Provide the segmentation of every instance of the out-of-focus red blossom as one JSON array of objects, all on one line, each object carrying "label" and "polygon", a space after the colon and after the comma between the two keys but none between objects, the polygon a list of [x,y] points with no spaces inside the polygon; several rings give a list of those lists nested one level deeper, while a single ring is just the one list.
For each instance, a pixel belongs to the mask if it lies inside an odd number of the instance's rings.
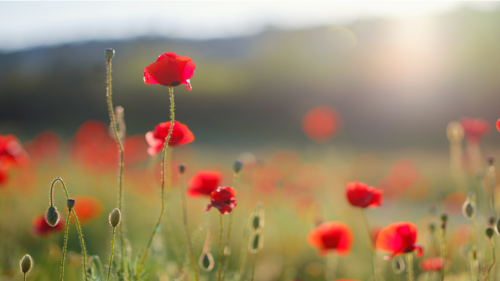
[{"label": "out-of-focus red blossom", "polygon": [[43,131],[36,136],[33,140],[23,144],[34,165],[38,165],[43,161],[57,162],[61,157],[61,150],[63,143],[62,139],[55,132],[49,131]]},{"label": "out-of-focus red blossom", "polygon": [[8,173],[7,169],[5,169],[1,167],[0,168],[0,187],[4,186],[4,183],[6,183],[8,179]]},{"label": "out-of-focus red blossom", "polygon": [[450,194],[444,199],[443,204],[445,210],[448,214],[455,215],[461,215],[462,213],[462,207],[464,203],[467,199],[467,196],[465,192],[461,191],[457,191]]},{"label": "out-of-focus red blossom", "polygon": [[496,127],[498,132],[499,131],[500,133],[500,120],[499,118],[496,122]]},{"label": "out-of-focus red blossom", "polygon": [[485,120],[469,118],[461,118],[460,122],[463,127],[466,140],[470,144],[478,144],[485,135],[488,134],[491,129],[490,123]]},{"label": "out-of-focus red blossom", "polygon": [[457,246],[457,247],[450,247],[450,249],[454,249],[462,245],[469,243],[471,238],[471,227],[468,225],[463,225],[455,228],[451,231],[450,240],[450,245]]},{"label": "out-of-focus red blossom", "polygon": [[[435,257],[437,258],[429,258],[421,260],[419,264],[419,268],[424,271],[441,271],[443,267],[444,263],[443,264],[443,259],[439,257]],[[446,264],[447,266],[452,263],[448,260],[447,260]]]},{"label": "out-of-focus red blossom", "polygon": [[334,251],[340,256],[345,256],[349,254],[353,243],[354,238],[350,227],[343,223],[339,222],[327,222],[322,224],[310,232],[307,238],[308,241],[311,246],[319,250],[318,255],[323,256],[327,255],[329,252]]},{"label": "out-of-focus red blossom", "polygon": [[371,239],[373,248],[373,250],[376,250],[376,242],[379,234],[382,229],[381,227],[372,227],[372,228],[370,232]]},{"label": "out-of-focus red blossom", "polygon": [[17,138],[13,135],[0,135],[0,166],[5,168],[9,168],[13,166],[18,167],[23,167],[27,165],[29,161],[29,158],[23,147]]},{"label": "out-of-focus red blossom", "polygon": [[148,148],[148,144],[145,140],[143,135],[135,135],[126,138],[124,142],[124,161],[125,165],[131,165],[144,162],[148,160],[148,155],[146,152]]},{"label": "out-of-focus red blossom", "polygon": [[188,184],[189,188],[186,192],[188,196],[193,197],[207,196],[211,196],[212,192],[216,190],[220,185],[222,177],[221,173],[214,171],[198,171],[190,180]]},{"label": "out-of-focus red blossom", "polygon": [[277,190],[280,183],[283,179],[282,175],[276,168],[267,166],[261,166],[256,169],[254,173],[253,180],[252,178],[253,187],[258,190],[265,193],[271,193],[276,190]]},{"label": "out-of-focus red blossom", "polygon": [[385,260],[389,260],[396,256],[415,251],[417,251],[417,257],[421,257],[423,254],[423,250],[422,246],[416,244],[417,234],[417,227],[413,223],[405,222],[400,222],[398,223],[394,223],[385,228],[380,231],[376,242],[377,248],[381,251],[391,253],[391,255],[384,257]]},{"label": "out-of-focus red blossom", "polygon": [[44,214],[41,215],[34,218],[33,217],[32,226],[32,233],[34,236],[38,236],[45,237],[50,235],[50,234],[64,231],[65,223],[63,218],[60,218],[59,222],[53,227],[48,224],[45,218]]},{"label": "out-of-focus red blossom", "polygon": [[285,176],[293,174],[300,165],[302,161],[301,157],[296,152],[292,151],[285,150],[281,150],[272,154],[267,162],[267,165],[276,169],[280,173]]},{"label": "out-of-focus red blossom", "polygon": [[311,139],[317,142],[325,142],[333,138],[340,126],[341,120],[340,114],[334,109],[326,106],[322,106],[311,109],[306,115],[305,114],[302,124],[303,129],[306,135]]},{"label": "out-of-focus red blossom", "polygon": [[412,160],[407,159],[403,159],[394,163],[391,167],[387,178],[392,185],[400,189],[404,190],[411,186],[418,178],[419,174]]},{"label": "out-of-focus red blossom", "polygon": [[[87,196],[76,196],[72,198],[75,199],[75,205],[73,209],[76,213],[79,220],[82,225],[85,225],[101,215],[103,210],[103,206],[99,200],[93,197]],[[72,217],[73,221],[75,219]]]},{"label": "out-of-focus red blossom", "polygon": [[191,90],[192,88],[190,81],[194,73],[196,66],[189,57],[178,56],[172,52],[164,53],[160,55],[156,62],[153,63],[144,69],[144,82],[147,84],[159,84],[165,86],[177,86],[181,84],[185,84],[187,90]]},{"label": "out-of-focus red blossom", "polygon": [[232,187],[220,187],[211,193],[211,204],[207,205],[206,213],[213,207],[217,208],[221,215],[228,214],[237,206],[236,202],[235,191]]},{"label": "out-of-focus red blossom", "polygon": [[376,188],[368,186],[369,185],[359,182],[351,182],[346,185],[346,195],[348,200],[352,206],[363,208],[375,208],[381,206],[383,200],[382,196],[383,192],[382,190],[377,190]]},{"label": "out-of-focus red blossom", "polygon": [[[165,143],[165,139],[168,135],[170,128],[171,122],[165,122],[161,123],[155,127],[154,131],[147,132],[145,136],[146,140],[149,145],[148,152],[150,156],[154,156],[158,154],[162,150]],[[183,124],[178,121],[175,121],[171,136],[168,145],[171,146],[177,146],[187,144],[193,142],[195,138],[193,134],[186,125]]]}]

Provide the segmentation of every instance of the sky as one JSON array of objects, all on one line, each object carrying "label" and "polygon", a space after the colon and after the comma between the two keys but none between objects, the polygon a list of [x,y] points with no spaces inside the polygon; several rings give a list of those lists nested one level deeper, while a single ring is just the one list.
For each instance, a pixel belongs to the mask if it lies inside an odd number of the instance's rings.
[{"label": "sky", "polygon": [[49,46],[93,40],[121,40],[144,36],[155,36],[199,40],[253,35],[270,26],[285,29],[297,29],[328,25],[339,25],[366,18],[381,17],[392,19],[401,19],[427,17],[449,11],[462,6],[472,6],[479,9],[490,9],[495,7],[496,3],[462,2],[451,1],[439,2],[434,1],[422,2],[399,1],[395,2],[380,2],[376,1],[362,2],[353,1],[347,2],[297,2],[281,1],[271,2],[243,1],[221,2],[208,1],[130,2],[72,2],[0,2],[0,51],[9,52],[41,46]]}]

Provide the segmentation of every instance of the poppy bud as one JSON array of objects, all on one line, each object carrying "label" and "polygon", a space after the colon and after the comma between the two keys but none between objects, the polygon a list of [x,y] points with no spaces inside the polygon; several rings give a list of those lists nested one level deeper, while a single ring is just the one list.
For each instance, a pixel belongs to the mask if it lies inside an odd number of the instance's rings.
[{"label": "poppy bud", "polygon": [[404,260],[400,257],[396,257],[398,258],[393,259],[392,266],[393,271],[397,274],[400,274],[404,272],[405,270],[405,264]]},{"label": "poppy bud", "polygon": [[494,233],[494,230],[490,227],[489,226],[486,230],[486,232],[485,232],[487,237],[491,239]]},{"label": "poppy bud", "polygon": [[491,156],[487,157],[487,162],[489,166],[495,165],[494,164],[495,158]]},{"label": "poppy bud", "polygon": [[431,233],[434,233],[435,229],[435,224],[433,223],[429,223],[429,228]]},{"label": "poppy bud", "polygon": [[446,223],[448,219],[448,215],[445,213],[443,213],[440,218],[443,223]]},{"label": "poppy bud", "polygon": [[473,217],[475,213],[475,206],[473,202],[469,200],[465,201],[462,207],[462,212],[464,216],[465,217],[469,219]]},{"label": "poppy bud", "polygon": [[47,210],[46,215],[45,217],[48,224],[53,227],[54,226],[58,223],[60,218],[56,208],[55,206],[50,206]]},{"label": "poppy bud", "polygon": [[490,216],[488,219],[488,223],[490,227],[494,227],[495,223],[495,219],[496,220],[494,216]]},{"label": "poppy bud", "polygon": [[239,161],[234,161],[233,166],[233,170],[235,173],[239,173],[241,170],[243,166],[243,163]]},{"label": "poppy bud", "polygon": [[498,235],[500,235],[500,218],[499,218],[496,223],[495,225],[495,229]]},{"label": "poppy bud", "polygon": [[258,252],[262,249],[263,245],[263,240],[262,233],[259,231],[255,232],[254,232],[250,239],[248,249],[250,253],[254,253],[254,254]]},{"label": "poppy bud", "polygon": [[186,166],[187,165],[181,164],[179,166],[179,172],[182,174],[185,172]]},{"label": "poppy bud", "polygon": [[71,199],[67,199],[67,206],[69,210],[72,210],[75,204],[75,199],[69,198]]},{"label": "poppy bud", "polygon": [[105,55],[107,60],[111,60],[114,56],[115,54],[115,50],[111,48],[107,48],[106,50],[105,48]]},{"label": "poppy bud", "polygon": [[214,262],[213,257],[211,253],[202,253],[202,254],[199,260],[199,264],[202,269],[208,272],[209,271],[211,271],[214,266]]},{"label": "poppy bud", "polygon": [[121,213],[119,209],[117,208],[116,208],[110,213],[109,218],[109,222],[112,227],[116,227],[120,223],[121,217]]},{"label": "poppy bud", "polygon": [[29,254],[25,254],[27,255],[24,255],[20,262],[20,266],[22,273],[26,274],[31,270],[33,263],[31,256]]}]

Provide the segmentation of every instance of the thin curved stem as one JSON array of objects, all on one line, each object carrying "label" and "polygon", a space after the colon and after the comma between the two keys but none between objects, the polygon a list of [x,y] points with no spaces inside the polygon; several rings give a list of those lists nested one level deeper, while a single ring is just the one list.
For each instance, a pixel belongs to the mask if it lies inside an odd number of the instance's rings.
[{"label": "thin curved stem", "polygon": [[[108,59],[107,62],[108,69],[107,70],[107,100],[109,112],[110,117],[114,135],[116,141],[118,145],[120,158],[119,166],[118,183],[118,207],[123,217],[123,179],[124,157],[124,148],[120,137],[119,137],[115,118],[115,114],[113,106],[112,100],[111,65],[111,59]],[[125,249],[124,236],[123,232],[124,218],[122,218],[122,221],[119,226],[120,247],[122,258],[121,257],[122,264],[122,270],[124,273],[126,272],[125,267],[126,266],[124,257]]]},{"label": "thin curved stem", "polygon": [[222,267],[223,249],[223,218],[221,214],[219,217],[220,218],[219,241],[219,252],[218,269],[217,280],[220,281],[221,279]]},{"label": "thin curved stem", "polygon": [[[86,267],[86,250],[82,233],[81,226],[75,211],[72,208],[72,213],[75,219],[80,240],[82,251],[83,266],[83,270],[84,280],[86,281],[87,280]],[[52,181],[50,189],[50,203],[52,207],[53,205],[53,189],[55,182],[60,181],[65,192],[67,199],[70,199],[70,197],[65,184],[62,178],[57,178]]]},{"label": "thin curved stem", "polygon": [[158,229],[165,209],[164,195],[165,185],[166,180],[165,177],[165,169],[167,154],[168,144],[173,130],[175,118],[174,111],[175,106],[174,103],[174,94],[173,87],[169,87],[170,97],[170,105],[171,122],[169,132],[165,140],[162,156],[162,175],[161,198],[161,211],[158,219],[152,234],[151,235],[141,260],[134,278],[136,281],[142,269],[154,236]]},{"label": "thin curved stem", "polygon": [[366,228],[368,236],[368,238],[370,242],[371,250],[370,248],[372,263],[372,268],[373,280],[376,281],[376,276],[375,257],[374,246],[373,241],[371,235],[371,231],[369,226],[368,221],[366,217],[365,210],[363,209],[361,209],[362,219]]},{"label": "thin curved stem", "polygon": [[111,269],[112,265],[114,249],[115,235],[116,227],[113,227],[112,232],[112,239],[111,248],[109,264],[107,277],[107,281],[109,281]]},{"label": "thin curved stem", "polygon": [[[225,272],[228,266],[229,261],[229,257],[231,253],[231,239],[233,220],[234,210],[230,213],[229,218],[228,227],[228,231],[226,239],[226,245],[224,251],[224,263],[222,271],[222,275],[221,280],[224,281],[225,277]],[[233,178],[233,184],[232,186],[236,191],[239,180],[239,173],[234,173]]]},{"label": "thin curved stem", "polygon": [[62,252],[61,264],[60,275],[60,280],[62,281],[64,276],[64,270],[66,253],[67,249],[68,237],[69,227],[69,223],[71,212],[71,210],[68,210],[67,218],[66,222],[64,238],[64,242]]},{"label": "thin curved stem", "polygon": [[183,173],[179,176],[181,176],[181,196],[183,208],[183,222],[188,245],[189,253],[190,253],[191,265],[195,276],[195,280],[198,281],[199,277],[198,276],[198,272],[194,255],[192,242],[188,225],[187,210],[187,204],[186,200],[184,184],[185,184],[184,174]]}]

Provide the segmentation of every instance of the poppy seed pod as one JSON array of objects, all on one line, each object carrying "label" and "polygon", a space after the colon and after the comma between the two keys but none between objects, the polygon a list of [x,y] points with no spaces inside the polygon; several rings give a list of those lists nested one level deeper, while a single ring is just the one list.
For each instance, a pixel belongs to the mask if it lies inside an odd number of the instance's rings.
[{"label": "poppy seed pod", "polygon": [[253,217],[251,224],[252,231],[256,231],[264,227],[264,211],[262,207],[262,203],[260,202],[259,202],[257,207],[254,212]]},{"label": "poppy seed pod", "polygon": [[33,265],[33,262],[31,257],[29,254],[25,254],[27,255],[24,255],[20,262],[20,266],[21,270],[24,274],[27,274],[31,269]]},{"label": "poppy seed pod", "polygon": [[462,207],[462,212],[464,216],[465,217],[469,219],[473,217],[475,213],[475,206],[473,202],[469,200],[465,201]]},{"label": "poppy seed pod", "polygon": [[405,264],[404,260],[400,257],[395,258],[397,259],[393,259],[392,266],[393,271],[397,274],[400,274],[404,272],[406,267]]},{"label": "poppy seed pod", "polygon": [[107,60],[111,60],[114,56],[115,54],[115,50],[111,48],[107,48],[106,50],[105,48],[105,55]]},{"label": "poppy seed pod", "polygon": [[494,231],[491,227],[488,227],[485,232],[487,237],[490,239],[493,237]]},{"label": "poppy seed pod", "polygon": [[441,222],[446,223],[448,219],[448,215],[445,213],[443,213],[440,218],[441,220]]},{"label": "poppy seed pod", "polygon": [[182,175],[184,173],[186,169],[186,165],[182,164],[180,164],[179,167],[179,171]]},{"label": "poppy seed pod", "polygon": [[254,232],[249,241],[248,250],[249,252],[254,254],[258,252],[262,249],[263,245],[263,237],[261,232],[259,231],[255,232]]},{"label": "poppy seed pod", "polygon": [[214,266],[214,262],[213,257],[211,253],[202,253],[199,260],[199,264],[202,269],[208,272],[209,271],[211,271]]},{"label": "poppy seed pod", "polygon": [[241,170],[243,166],[243,163],[239,161],[234,161],[233,166],[233,170],[235,173],[239,173]]},{"label": "poppy seed pod", "polygon": [[109,218],[109,222],[112,227],[116,227],[120,223],[121,217],[121,213],[119,209],[117,208],[116,208],[110,213]]},{"label": "poppy seed pod", "polygon": [[54,226],[58,223],[60,218],[56,207],[54,206],[49,206],[49,207],[47,210],[46,215],[45,217],[48,224],[53,227]]},{"label": "poppy seed pod", "polygon": [[69,198],[71,199],[67,199],[67,206],[69,210],[73,209],[73,208],[75,204],[75,199]]},{"label": "poppy seed pod", "polygon": [[500,234],[500,217],[496,222],[495,227],[494,225],[495,230],[499,236]]}]

